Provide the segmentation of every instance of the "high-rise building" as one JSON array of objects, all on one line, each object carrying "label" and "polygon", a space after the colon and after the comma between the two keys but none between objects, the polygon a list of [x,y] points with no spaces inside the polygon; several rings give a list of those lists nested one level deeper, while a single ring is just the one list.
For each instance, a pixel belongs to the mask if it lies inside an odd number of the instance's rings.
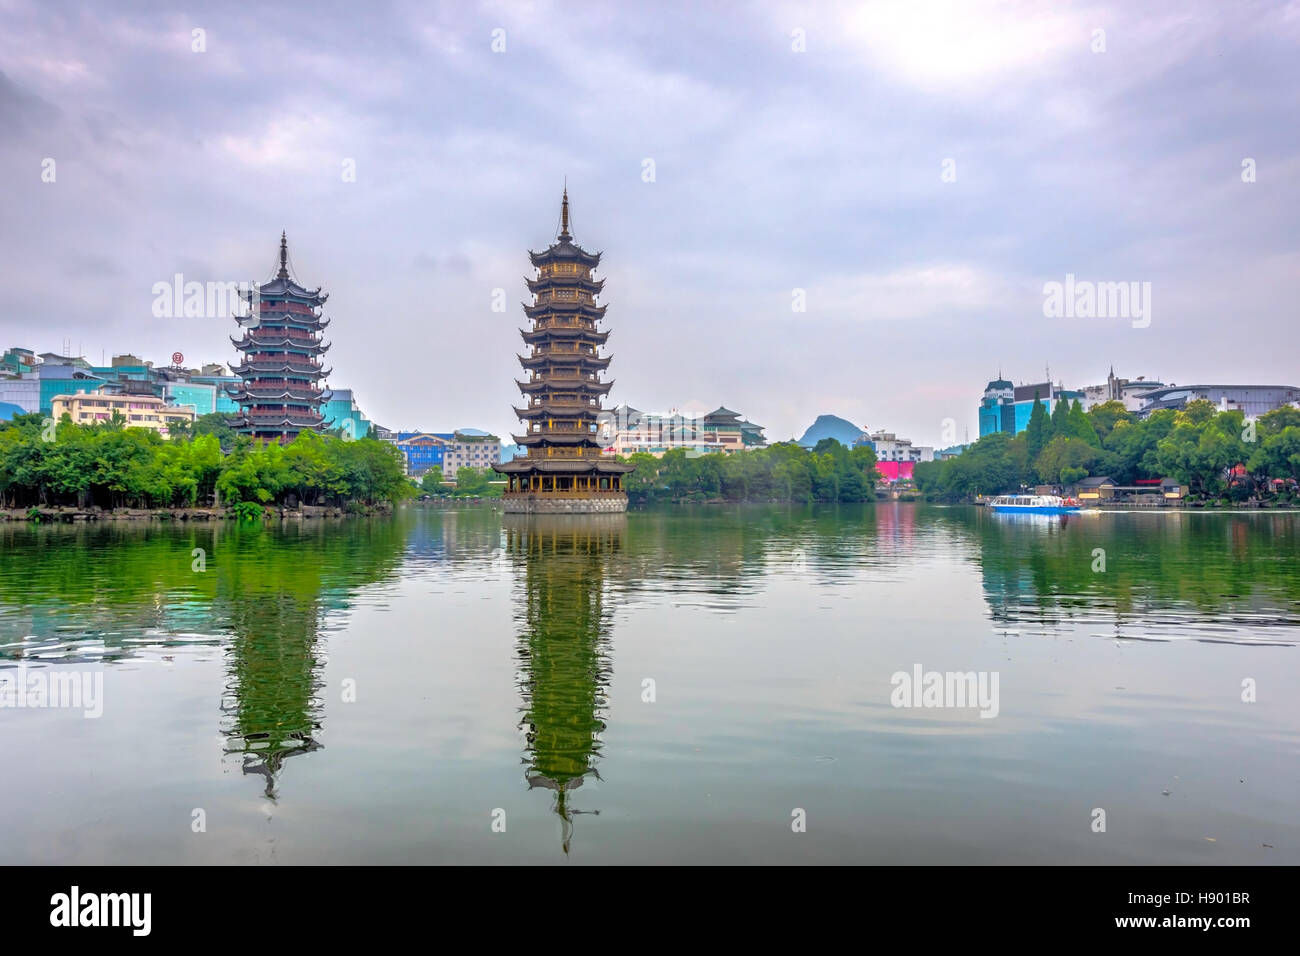
[{"label": "high-rise building", "polygon": [[1048,381],[1017,386],[1002,377],[987,384],[979,409],[979,438],[999,430],[1013,435],[1026,430],[1036,400],[1042,402],[1046,412],[1050,415],[1058,401],[1071,402],[1084,399],[1084,392],[1077,390],[1065,389],[1061,384]]},{"label": "high-rise building", "polygon": [[240,413],[229,422],[237,431],[260,439],[289,442],[304,430],[324,431],[327,424],[320,407],[329,394],[319,383],[331,370],[323,368],[320,358],[330,348],[320,337],[329,321],[319,311],[329,296],[318,289],[308,290],[292,279],[288,269],[287,237],[282,233],[277,277],[259,287],[260,306],[254,314],[235,318],[245,334],[231,341],[242,354],[241,362],[230,369],[241,378],[241,385],[230,388],[229,395],[240,407]]},{"label": "high-rise building", "polygon": [[524,307],[532,326],[520,332],[530,351],[518,359],[530,377],[517,383],[526,400],[524,406],[513,410],[527,426],[525,434],[514,439],[527,450],[527,455],[492,467],[508,478],[503,510],[518,513],[553,512],[585,513],[625,511],[627,503],[621,477],[633,468],[604,454],[597,423],[603,397],[613,384],[601,381],[600,373],[609,367],[610,358],[597,354],[609,335],[596,329],[607,308],[596,303],[605,281],[591,276],[601,257],[575,244],[569,231],[569,205],[566,188],[562,201],[560,230],[556,242],[540,253],[528,253],[538,275],[527,283],[535,302]]}]

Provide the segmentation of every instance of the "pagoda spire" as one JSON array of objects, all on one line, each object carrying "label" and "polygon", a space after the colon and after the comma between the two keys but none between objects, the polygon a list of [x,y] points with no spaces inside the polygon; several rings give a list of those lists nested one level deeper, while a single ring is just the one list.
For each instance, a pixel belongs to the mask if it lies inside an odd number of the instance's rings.
[{"label": "pagoda spire", "polygon": [[563,191],[562,205],[562,212],[561,229],[558,238],[562,240],[567,240],[571,238],[569,230],[569,203],[567,195],[567,180]]},{"label": "pagoda spire", "polygon": [[278,278],[285,279],[289,278],[287,263],[287,234],[282,230],[279,255],[279,270],[277,274]]}]

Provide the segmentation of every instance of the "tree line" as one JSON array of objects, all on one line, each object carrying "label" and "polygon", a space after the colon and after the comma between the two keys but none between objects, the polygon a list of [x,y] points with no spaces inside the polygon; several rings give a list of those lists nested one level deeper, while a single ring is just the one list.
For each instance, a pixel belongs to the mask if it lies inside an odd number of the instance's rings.
[{"label": "tree line", "polygon": [[74,424],[67,415],[57,425],[38,414],[24,414],[0,425],[0,504],[7,507],[68,505],[78,507],[195,507],[212,503],[268,505],[290,503],[367,506],[408,497],[414,488],[405,477],[401,453],[390,444],[367,438],[352,441],[305,431],[289,444],[254,442],[251,438],[192,429],[168,439],[151,430],[125,427],[120,418],[88,425]]},{"label": "tree line", "polygon": [[692,454],[683,449],[672,449],[659,458],[646,453],[636,453],[622,460],[634,465],[636,470],[624,477],[623,485],[631,503],[706,501],[847,502],[874,500],[874,488],[880,477],[875,468],[877,460],[874,451],[867,446],[850,449],[834,439],[824,439],[810,450],[794,443],[782,443],[765,448],[728,453]]},{"label": "tree line", "polygon": [[503,497],[505,481],[495,479],[495,474],[490,469],[462,466],[457,469],[454,483],[448,482],[443,473],[442,467],[434,464],[422,475],[420,489],[424,494],[457,497]]},{"label": "tree line", "polygon": [[[1234,500],[1294,495],[1295,480],[1300,478],[1300,409],[1289,406],[1274,410],[1247,424],[1241,411],[1220,411],[1209,401],[1191,401],[1181,410],[1163,409],[1140,419],[1117,401],[1102,402],[1084,413],[1077,399],[1073,404],[1058,401],[1049,417],[1042,402],[1036,401],[1026,430],[1013,436],[999,431],[985,436],[951,459],[917,464],[913,477],[919,490],[934,500],[957,500],[1016,491],[1038,483],[1066,487],[1087,476],[1108,476],[1121,485],[1132,485],[1140,479],[1172,478],[1187,486],[1192,497],[1227,497]],[[1272,479],[1284,479],[1281,487]]]}]

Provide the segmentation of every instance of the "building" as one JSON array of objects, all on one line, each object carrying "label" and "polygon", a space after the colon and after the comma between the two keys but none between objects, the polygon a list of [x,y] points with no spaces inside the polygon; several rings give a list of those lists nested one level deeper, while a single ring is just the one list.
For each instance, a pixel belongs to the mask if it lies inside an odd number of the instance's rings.
[{"label": "building", "polygon": [[728,442],[734,441],[732,436],[739,435],[742,450],[765,447],[767,443],[761,426],[741,418],[739,414],[723,406],[705,415],[701,422],[704,435],[725,436]]},{"label": "building", "polygon": [[244,334],[230,340],[241,353],[241,362],[230,370],[242,380],[228,391],[241,410],[229,423],[236,430],[253,438],[288,443],[304,430],[324,431],[327,425],[320,408],[329,395],[320,382],[331,371],[322,367],[321,357],[329,348],[320,335],[330,322],[319,311],[329,296],[318,289],[308,290],[290,278],[287,262],[287,237],[282,233],[277,276],[259,288],[260,306],[256,314],[235,317]]},{"label": "building", "polygon": [[877,459],[876,469],[886,483],[890,484],[913,479],[915,464],[935,460],[935,452],[932,446],[916,446],[909,439],[899,439],[895,433],[879,430],[866,436],[854,443],[854,447],[870,447],[875,452]]},{"label": "building", "polygon": [[37,375],[25,375],[21,377],[5,378],[0,377],[0,402],[17,406],[25,413],[35,413],[41,411],[41,382]]},{"label": "building", "polygon": [[[51,401],[55,395],[102,390],[110,394],[147,395],[163,399],[167,404],[192,408],[198,417],[214,413],[238,417],[242,407],[230,396],[241,389],[245,381],[218,363],[206,363],[199,370],[173,366],[160,366],[133,354],[114,355],[109,365],[93,367],[80,358],[47,353],[38,356],[28,349],[10,348],[0,359],[0,401],[17,404],[26,411],[51,415]],[[358,407],[353,391],[338,388],[325,394],[326,427],[350,428],[354,437],[366,437],[375,427]]]},{"label": "building", "polygon": [[767,446],[762,427],[741,418],[739,414],[723,407],[701,417],[690,416],[677,413],[662,414],[643,412],[623,403],[600,415],[598,432],[607,452],[623,456],[644,452],[659,457],[671,450],[684,449],[693,454],[728,453]]},{"label": "building", "polygon": [[0,375],[24,375],[32,373],[38,364],[37,356],[30,350],[16,347],[7,350],[0,357]]},{"label": "building", "polygon": [[443,469],[445,449],[447,443],[445,437],[436,433],[418,432],[398,432],[394,434],[393,444],[404,455],[406,475],[413,477],[421,477],[435,466]]},{"label": "building", "polygon": [[1113,498],[1118,487],[1117,483],[1108,476],[1091,476],[1080,480],[1075,484],[1076,496],[1080,501],[1093,501]]},{"label": "building", "polygon": [[875,451],[878,462],[909,462],[914,463],[934,460],[934,449],[930,446],[915,446],[909,439],[899,439],[895,434],[881,430],[870,434],[866,440],[859,443],[870,447]]},{"label": "building", "polygon": [[1278,385],[1200,385],[1178,386],[1139,376],[1136,380],[1117,377],[1112,366],[1105,382],[1076,391],[1048,382],[1017,386],[1002,378],[989,382],[979,408],[979,437],[998,431],[1016,434],[1027,428],[1036,393],[1044,403],[1046,412],[1051,415],[1057,400],[1079,401],[1085,411],[1110,400],[1121,402],[1127,410],[1143,417],[1159,409],[1182,409],[1189,401],[1206,400],[1224,410],[1241,410],[1249,419],[1286,405],[1300,404],[1300,387]]},{"label": "building", "polygon": [[166,382],[163,386],[163,396],[169,404],[191,408],[198,417],[217,412],[217,387],[213,384],[180,380]]},{"label": "building", "polygon": [[1182,409],[1189,401],[1208,400],[1222,410],[1241,410],[1249,420],[1283,406],[1300,404],[1300,388],[1293,386],[1269,385],[1194,385],[1182,386],[1170,385],[1144,393],[1138,414],[1143,418],[1160,409]]},{"label": "building", "polygon": [[322,408],[326,427],[331,430],[339,430],[349,438],[356,439],[369,437],[373,425],[360,409],[356,401],[353,390],[349,389],[333,389],[327,392]]},{"label": "building", "polygon": [[1014,430],[1014,408],[1008,408],[1014,405],[1014,385],[1011,381],[1000,378],[988,383],[981,401],[978,414],[979,428],[979,438],[997,432]]},{"label": "building", "polygon": [[52,414],[52,403],[55,396],[96,391],[105,385],[106,381],[79,364],[52,364],[43,361],[36,372],[39,396],[39,405],[37,410],[46,415]]},{"label": "building", "polygon": [[902,481],[911,480],[914,476],[915,461],[877,461],[876,471],[887,484],[892,484]]},{"label": "building", "polygon": [[625,511],[627,503],[621,480],[632,467],[605,455],[597,427],[602,398],[612,385],[601,381],[600,373],[607,369],[611,358],[598,355],[609,334],[597,330],[597,324],[604,316],[607,306],[595,304],[605,282],[592,276],[602,257],[575,244],[569,231],[569,206],[566,189],[561,204],[561,229],[556,242],[541,253],[528,253],[538,275],[527,283],[535,302],[523,307],[532,327],[520,333],[530,351],[518,359],[529,377],[518,384],[526,403],[513,411],[526,425],[525,434],[514,439],[527,450],[526,456],[492,466],[507,478],[504,511],[517,513]]},{"label": "building", "polygon": [[87,371],[91,370],[90,364],[84,357],[64,355],[57,353],[50,352],[46,353],[40,353],[39,358],[41,365],[61,365],[72,366]]},{"label": "building", "polygon": [[1048,415],[1052,413],[1057,401],[1084,400],[1083,391],[1065,389],[1060,383],[1054,384],[1049,381],[1018,386],[1007,380],[1000,378],[988,383],[979,407],[979,437],[999,431],[1017,435],[1026,429],[1036,400],[1042,402]]},{"label": "building", "polygon": [[434,466],[440,467],[447,479],[454,479],[459,468],[466,467],[481,469],[492,467],[502,461],[502,446],[499,437],[480,430],[467,428],[448,433],[437,433],[418,431],[394,433],[393,442],[406,459],[406,474],[415,477],[421,476]]},{"label": "building", "polygon": [[1116,501],[1146,503],[1185,498],[1189,488],[1172,478],[1152,479],[1138,479],[1132,486],[1121,486],[1108,476],[1090,476],[1075,483],[1073,487],[1074,495],[1082,502]]},{"label": "building", "polygon": [[120,417],[126,427],[144,428],[159,432],[164,437],[169,437],[171,425],[178,421],[192,423],[196,417],[192,409],[168,405],[163,399],[148,395],[117,395],[102,391],[91,393],[79,393],[55,396],[52,400],[52,416],[57,422],[66,413],[75,424],[90,425],[111,421],[115,417]]},{"label": "building", "polygon": [[449,434],[440,435],[446,442],[444,450],[443,470],[447,477],[454,478],[458,469],[464,467],[482,469],[497,466],[501,461],[501,442],[498,437],[477,429],[461,429]]},{"label": "building", "polygon": [[1088,386],[1083,389],[1082,407],[1086,411],[1099,404],[1110,401],[1119,401],[1131,412],[1139,411],[1147,393],[1163,387],[1163,383],[1140,376],[1132,380],[1115,377],[1113,366],[1111,366],[1106,382],[1099,385]]},{"label": "building", "polygon": [[199,373],[189,375],[189,381],[194,384],[205,384],[214,386],[214,401],[213,412],[231,416],[239,415],[240,407],[231,396],[231,391],[237,391],[242,382],[239,377],[228,373],[222,364],[204,364]]}]

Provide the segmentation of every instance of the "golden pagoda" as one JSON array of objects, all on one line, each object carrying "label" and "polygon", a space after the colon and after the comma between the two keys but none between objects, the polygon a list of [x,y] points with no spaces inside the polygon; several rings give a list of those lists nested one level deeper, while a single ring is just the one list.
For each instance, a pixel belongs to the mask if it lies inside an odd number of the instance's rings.
[{"label": "golden pagoda", "polygon": [[610,357],[597,354],[609,335],[596,329],[607,307],[595,304],[605,282],[592,276],[602,257],[575,244],[569,231],[569,205],[566,187],[562,199],[560,231],[554,243],[541,253],[528,252],[537,277],[526,281],[535,302],[523,306],[532,328],[519,331],[530,352],[518,358],[529,377],[517,383],[525,399],[524,407],[513,409],[526,426],[525,434],[513,437],[527,455],[492,467],[507,478],[503,509],[508,513],[585,513],[624,512],[628,504],[621,477],[633,468],[604,453],[597,431],[602,399],[613,383],[601,381],[601,372],[608,368]]}]

